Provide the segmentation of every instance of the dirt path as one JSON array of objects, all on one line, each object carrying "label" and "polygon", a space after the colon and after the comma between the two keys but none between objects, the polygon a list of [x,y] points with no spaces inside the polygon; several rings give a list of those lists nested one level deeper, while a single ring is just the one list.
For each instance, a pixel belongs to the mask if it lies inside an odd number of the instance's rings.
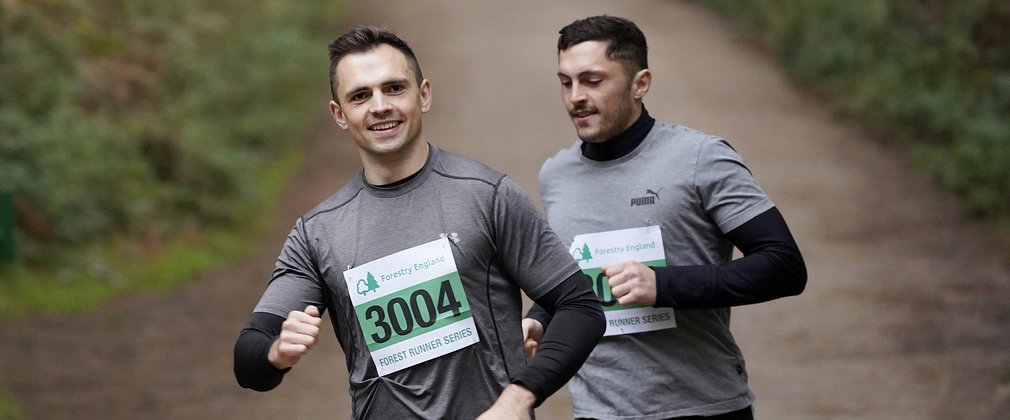
[{"label": "dirt path", "polygon": [[[663,1],[473,2],[454,1],[400,2],[374,0],[351,8],[352,22],[386,25],[411,42],[434,89],[434,108],[426,119],[429,138],[449,150],[472,156],[510,174],[536,195],[536,172],[543,159],[575,140],[557,97],[555,47],[557,28],[582,16],[606,13],[635,19],[649,37],[655,84],[645,103],[654,116],[727,137],[745,157],[756,176],[787,217],[808,262],[811,282],[803,296],[734,310],[734,330],[747,358],[758,416],[765,419],[852,418],[1008,418],[1010,390],[1010,253],[981,228],[960,221],[953,202],[907,171],[899,155],[874,142],[855,129],[832,121],[824,104],[797,91],[775,69],[768,56],[691,3]],[[360,165],[348,139],[327,122],[307,153],[308,165],[285,197],[283,207],[259,254],[171,293],[124,298],[81,317],[39,316],[0,327],[0,382],[36,418],[113,419],[154,418],[346,418],[349,412],[343,358],[331,334],[277,390],[263,395],[238,389],[231,374],[231,345],[261,291],[281,243],[295,217],[344,182]],[[542,419],[571,417],[566,392],[559,393],[537,412]]]}]

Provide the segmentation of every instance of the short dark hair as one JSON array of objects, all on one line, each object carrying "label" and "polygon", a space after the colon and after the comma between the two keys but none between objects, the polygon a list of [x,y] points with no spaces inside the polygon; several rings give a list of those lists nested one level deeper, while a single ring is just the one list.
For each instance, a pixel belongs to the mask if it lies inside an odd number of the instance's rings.
[{"label": "short dark hair", "polygon": [[370,52],[376,47],[382,44],[390,45],[403,53],[414,73],[416,82],[419,86],[423,79],[422,73],[415,55],[406,42],[391,32],[369,26],[357,26],[336,38],[328,45],[329,59],[330,63],[329,72],[330,89],[333,100],[337,101],[336,86],[336,70],[338,62],[349,54]]},{"label": "short dark hair", "polygon": [[648,48],[645,36],[642,32],[632,21],[619,17],[600,15],[575,21],[559,30],[558,49],[559,53],[579,43],[590,41],[608,41],[606,55],[609,59],[621,62],[628,71],[630,77],[640,70],[648,68],[647,55]]}]

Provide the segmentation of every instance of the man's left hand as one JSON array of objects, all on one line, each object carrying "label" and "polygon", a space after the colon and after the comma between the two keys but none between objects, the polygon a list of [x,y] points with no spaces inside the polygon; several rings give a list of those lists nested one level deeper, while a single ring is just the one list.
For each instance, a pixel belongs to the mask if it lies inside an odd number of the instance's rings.
[{"label": "man's left hand", "polygon": [[603,273],[608,277],[613,296],[617,298],[620,305],[637,304],[651,306],[656,303],[656,279],[655,272],[650,268],[636,261],[628,260],[607,266],[602,268]]}]

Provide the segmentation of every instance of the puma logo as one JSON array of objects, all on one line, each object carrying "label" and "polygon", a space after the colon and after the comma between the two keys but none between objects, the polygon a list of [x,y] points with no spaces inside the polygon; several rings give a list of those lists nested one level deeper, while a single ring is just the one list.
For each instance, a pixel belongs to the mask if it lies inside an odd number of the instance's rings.
[{"label": "puma logo", "polygon": [[631,198],[630,206],[633,207],[639,206],[654,205],[659,198],[659,192],[663,190],[661,188],[655,191],[651,189],[647,189],[646,192],[647,196]]}]

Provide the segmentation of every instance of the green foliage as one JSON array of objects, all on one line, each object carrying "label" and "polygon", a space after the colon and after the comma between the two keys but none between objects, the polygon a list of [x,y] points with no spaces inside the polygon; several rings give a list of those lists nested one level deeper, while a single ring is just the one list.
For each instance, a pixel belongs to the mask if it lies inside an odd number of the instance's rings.
[{"label": "green foliage", "polygon": [[0,102],[0,190],[13,193],[21,264],[47,265],[80,247],[125,236],[167,240],[208,226],[241,225],[244,214],[263,206],[267,199],[259,187],[260,178],[286,150],[302,145],[315,116],[310,107],[326,90],[325,29],[336,20],[335,2],[284,2],[277,0],[174,1],[76,0],[56,2],[26,0],[0,3]]},{"label": "green foliage", "polygon": [[0,420],[22,420],[27,418],[22,409],[6,394],[0,390]]},{"label": "green foliage", "polygon": [[[17,312],[54,307],[54,292],[68,300],[97,301],[120,290],[144,290],[170,283],[246,250],[276,200],[280,186],[297,165],[300,151],[315,127],[319,100],[328,93],[326,44],[334,34],[340,5],[331,1],[287,2],[279,0],[164,1],[146,0],[21,0],[0,3],[0,190],[12,194],[18,257],[14,265],[0,268],[0,307]],[[40,303],[20,297],[38,293]],[[143,271],[142,265],[161,269]],[[79,291],[53,292],[74,287]]]},{"label": "green foliage", "polygon": [[[228,227],[208,228],[196,239],[182,235],[159,245],[156,253],[149,255],[150,251],[136,245],[135,239],[129,238],[110,244],[97,243],[75,249],[75,261],[56,264],[48,269],[28,268],[21,266],[0,266],[0,305],[0,314],[9,317],[18,317],[33,313],[48,312],[71,314],[89,310],[117,295],[129,292],[143,292],[167,290],[194,277],[200,273],[250,254],[255,248],[250,246],[269,221],[270,211],[257,211],[243,217],[244,225],[240,230]],[[301,163],[298,149],[291,149],[264,173],[258,184],[264,197],[278,197],[284,183]]]},{"label": "green foliage", "polygon": [[881,135],[912,146],[914,160],[963,199],[970,213],[983,217],[1007,217],[1010,213],[1010,46],[1010,3],[1000,0],[947,1],[887,0],[860,1],[714,0],[706,3],[745,25],[774,51],[797,80],[829,96],[840,114],[860,121]]}]

